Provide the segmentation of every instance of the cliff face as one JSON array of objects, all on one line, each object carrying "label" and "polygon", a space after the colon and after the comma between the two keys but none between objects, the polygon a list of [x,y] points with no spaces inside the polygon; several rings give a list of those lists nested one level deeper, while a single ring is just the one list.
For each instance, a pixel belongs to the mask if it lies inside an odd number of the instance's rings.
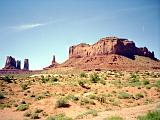
[{"label": "cliff face", "polygon": [[78,45],[72,46],[69,49],[69,58],[80,58],[90,56],[90,57],[95,56],[102,56],[112,54],[116,54],[124,56],[130,58],[134,58],[134,55],[138,55],[148,57],[152,59],[155,59],[154,54],[154,52],[150,52],[146,47],[142,48],[138,48],[136,47],[134,42],[127,39],[122,39],[115,37],[106,37],[101,39],[96,43],[92,45],[86,44],[83,43]]}]

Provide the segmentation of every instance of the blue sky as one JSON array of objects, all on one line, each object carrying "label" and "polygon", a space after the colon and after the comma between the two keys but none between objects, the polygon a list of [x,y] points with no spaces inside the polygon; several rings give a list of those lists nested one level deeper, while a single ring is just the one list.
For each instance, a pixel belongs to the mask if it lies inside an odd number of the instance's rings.
[{"label": "blue sky", "polygon": [[52,59],[52,55],[56,55],[57,62],[61,63],[68,59],[68,50],[69,46],[83,42],[93,44],[98,40],[103,37],[110,36],[116,36],[122,38],[127,38],[134,41],[138,47],[143,47],[145,46],[149,48],[149,50],[154,51],[157,58],[160,58],[160,0],[1,0],[0,3],[0,68],[4,67],[6,56],[10,55],[18,59],[22,60],[22,64],[24,58],[29,58],[30,64],[30,69],[41,69],[46,66],[50,64]]}]

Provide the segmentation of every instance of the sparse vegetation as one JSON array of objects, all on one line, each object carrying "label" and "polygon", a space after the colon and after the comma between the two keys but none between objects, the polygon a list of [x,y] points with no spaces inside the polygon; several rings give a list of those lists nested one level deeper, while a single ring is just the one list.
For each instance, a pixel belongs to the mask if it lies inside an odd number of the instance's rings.
[{"label": "sparse vegetation", "polygon": [[123,118],[119,116],[112,116],[110,117],[103,120],[123,120]]},{"label": "sparse vegetation", "polygon": [[30,117],[31,115],[31,111],[26,111],[26,113],[25,111],[23,115],[26,117]]},{"label": "sparse vegetation", "polygon": [[92,74],[90,77],[90,81],[93,83],[98,83],[96,82],[100,81],[100,79],[98,75],[99,74]]},{"label": "sparse vegetation", "polygon": [[120,92],[118,96],[119,99],[129,99],[133,96],[128,93],[124,92]]},{"label": "sparse vegetation", "polygon": [[63,98],[61,98],[57,100],[56,103],[55,108],[65,107],[69,107],[69,105],[67,99]]},{"label": "sparse vegetation", "polygon": [[46,117],[48,118],[45,120],[74,120],[72,118],[68,117],[67,117],[63,114],[58,114],[58,115]]},{"label": "sparse vegetation", "polygon": [[143,85],[147,85],[150,84],[149,81],[150,80],[143,80]]},{"label": "sparse vegetation", "polygon": [[80,75],[80,77],[87,77],[87,76],[83,71]]},{"label": "sparse vegetation", "polygon": [[160,120],[160,111],[149,111],[146,115],[142,116],[138,116],[137,119],[140,120]]},{"label": "sparse vegetation", "polygon": [[1,99],[5,98],[4,94],[0,91],[0,99]]},{"label": "sparse vegetation", "polygon": [[137,100],[143,98],[145,96],[141,93],[137,93],[137,95],[136,93],[134,98]]},{"label": "sparse vegetation", "polygon": [[91,109],[87,111],[78,115],[76,118],[77,119],[81,119],[85,116],[89,115],[96,116],[98,115],[97,111],[93,109]]},{"label": "sparse vegetation", "polygon": [[[118,71],[91,71],[87,72],[85,71],[81,71],[75,74],[74,73],[47,73],[40,77],[40,76],[32,78],[30,77],[22,77],[17,79],[14,75],[14,80],[10,80],[14,83],[10,84],[4,81],[0,81],[0,99],[3,101],[0,105],[0,109],[6,108],[9,109],[11,108],[14,109],[16,108],[19,112],[24,111],[23,115],[24,119],[46,119],[50,120],[69,119],[83,119],[87,118],[91,119],[98,114],[97,110],[102,112],[106,110],[111,111],[109,110],[123,109],[123,107],[127,107],[128,110],[130,106],[131,107],[145,105],[153,103],[155,105],[159,98],[159,87],[160,85],[159,78],[153,78],[147,75],[142,72],[130,73],[121,71],[122,76]],[[117,116],[112,116],[112,119],[118,120],[120,118],[114,118]],[[52,116],[49,109],[52,108],[53,114]],[[11,102],[11,97],[16,102]],[[108,120],[109,119],[107,116],[103,116]],[[67,112],[68,117],[64,116]],[[52,86],[55,84],[59,84],[60,85]],[[64,111],[63,115],[59,114]],[[81,108],[83,112],[81,114]],[[75,110],[74,115],[72,114]],[[56,113],[58,115],[53,115]]]},{"label": "sparse vegetation", "polygon": [[28,109],[29,108],[29,104],[20,104],[19,107],[18,105],[16,110],[20,111],[24,111]]}]

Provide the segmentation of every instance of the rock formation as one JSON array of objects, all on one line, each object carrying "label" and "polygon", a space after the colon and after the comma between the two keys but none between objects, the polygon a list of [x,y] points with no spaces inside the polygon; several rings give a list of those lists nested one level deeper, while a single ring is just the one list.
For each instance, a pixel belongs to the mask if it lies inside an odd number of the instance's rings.
[{"label": "rock formation", "polygon": [[21,62],[22,61],[18,60],[17,61],[16,69],[21,69]]},{"label": "rock formation", "polygon": [[57,67],[59,65],[56,61],[55,59],[55,55],[53,55],[51,66],[50,64],[49,66],[42,69],[46,70],[48,70],[46,69]]},{"label": "rock formation", "polygon": [[[17,60],[15,58],[11,56],[7,56],[5,66],[3,69],[4,70],[11,70],[12,69],[17,70],[21,70],[21,61],[19,60],[15,61]],[[29,70],[29,61],[30,60],[26,59],[24,61],[24,70]]]},{"label": "rock formation", "polygon": [[5,66],[3,69],[16,69],[16,62],[15,58],[14,58],[11,56],[7,56]]},{"label": "rock formation", "polygon": [[24,66],[23,70],[29,70],[29,59],[24,59]]},{"label": "rock formation", "polygon": [[138,55],[148,57],[152,59],[155,59],[154,54],[154,52],[150,52],[146,47],[142,48],[138,48],[136,47],[134,42],[127,39],[123,39],[115,37],[106,37],[101,39],[96,43],[92,45],[87,44],[83,43],[79,44],[80,45],[71,46],[69,49],[69,58],[80,58],[90,56],[99,56],[112,54],[116,54],[124,56],[130,58],[134,59],[134,55]]}]

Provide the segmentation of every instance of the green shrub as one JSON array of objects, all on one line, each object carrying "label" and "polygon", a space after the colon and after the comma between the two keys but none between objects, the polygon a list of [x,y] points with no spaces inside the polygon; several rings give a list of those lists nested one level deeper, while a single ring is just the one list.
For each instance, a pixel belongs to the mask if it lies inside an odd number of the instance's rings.
[{"label": "green shrub", "polygon": [[67,117],[63,114],[58,114],[58,115],[46,117],[48,118],[45,120],[74,120],[71,118]]},{"label": "green shrub", "polygon": [[156,86],[160,88],[160,80],[157,80],[156,82]]},{"label": "green shrub", "polygon": [[38,114],[39,113],[34,113],[31,115],[31,119],[39,119],[40,118]]},{"label": "green shrub", "polygon": [[80,77],[87,77],[87,76],[83,71],[80,75]]},{"label": "green shrub", "polygon": [[41,78],[41,82],[44,83],[48,82],[49,80],[49,78],[45,78],[42,74]]},{"label": "green shrub", "polygon": [[74,101],[78,101],[79,99],[80,98],[74,95],[70,94],[67,96],[66,95],[66,99],[73,100]]},{"label": "green shrub", "polygon": [[118,96],[119,99],[128,99],[133,98],[131,97],[133,96],[128,93],[124,92],[120,92]]},{"label": "green shrub", "polygon": [[91,109],[87,111],[78,115],[75,119],[81,119],[85,116],[89,115],[96,116],[98,115],[97,111],[93,109]]},{"label": "green shrub", "polygon": [[150,80],[143,80],[143,85],[147,85],[150,84],[149,81]]},{"label": "green shrub", "polygon": [[65,107],[69,107],[69,105],[67,99],[63,98],[61,98],[57,100],[56,103],[55,108]]},{"label": "green shrub", "polygon": [[5,104],[0,103],[0,109],[3,109],[8,106]]},{"label": "green shrub", "polygon": [[31,115],[31,111],[26,111],[23,115],[26,117],[30,117]]},{"label": "green shrub", "polygon": [[29,88],[27,84],[23,83],[25,84],[21,84],[22,91],[23,90],[27,90]]},{"label": "green shrub", "polygon": [[16,110],[21,111],[27,110],[29,107],[29,105],[27,104],[20,104],[19,107],[18,105]]},{"label": "green shrub", "polygon": [[160,111],[149,111],[146,115],[142,116],[138,116],[137,119],[140,120],[160,120]]},{"label": "green shrub", "polygon": [[40,100],[46,97],[43,95],[39,95],[35,97],[35,100]]},{"label": "green shrub", "polygon": [[90,81],[93,83],[98,83],[96,82],[100,81],[100,79],[98,75],[96,74],[94,74],[90,76]]},{"label": "green shrub", "polygon": [[90,102],[88,98],[82,98],[80,102],[81,105],[89,104],[89,102]]},{"label": "green shrub", "polygon": [[112,116],[106,119],[103,120],[123,120],[123,118],[119,116]]},{"label": "green shrub", "polygon": [[3,79],[5,82],[12,83],[12,81],[11,81],[13,78],[13,76],[9,75],[7,75],[3,77]]},{"label": "green shrub", "polygon": [[36,108],[34,112],[35,113],[40,113],[44,110],[37,108]]},{"label": "green shrub", "polygon": [[89,97],[91,99],[97,99],[97,95],[95,94],[90,94],[86,97]]},{"label": "green shrub", "polygon": [[52,76],[50,80],[50,82],[57,82],[58,80],[58,78],[57,78],[53,76]]},{"label": "green shrub", "polygon": [[5,98],[4,94],[0,91],[0,99],[1,99]]},{"label": "green shrub", "polygon": [[134,98],[137,100],[145,97],[144,96],[144,95],[140,93],[137,93]]}]

